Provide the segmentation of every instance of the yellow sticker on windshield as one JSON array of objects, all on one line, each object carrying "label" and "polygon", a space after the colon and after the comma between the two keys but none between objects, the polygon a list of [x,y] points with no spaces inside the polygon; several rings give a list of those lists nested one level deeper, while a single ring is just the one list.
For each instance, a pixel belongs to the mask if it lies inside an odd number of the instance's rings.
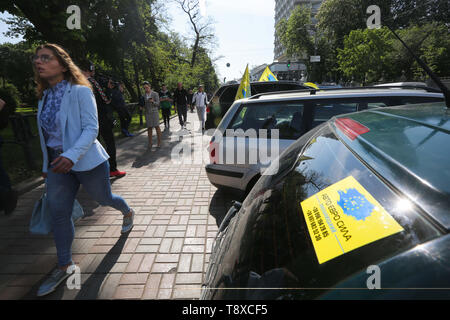
[{"label": "yellow sticker on windshield", "polygon": [[365,188],[353,177],[350,176],[314,195],[301,203],[303,212],[319,263],[321,264],[353,250],[378,240],[400,232],[404,230]]}]

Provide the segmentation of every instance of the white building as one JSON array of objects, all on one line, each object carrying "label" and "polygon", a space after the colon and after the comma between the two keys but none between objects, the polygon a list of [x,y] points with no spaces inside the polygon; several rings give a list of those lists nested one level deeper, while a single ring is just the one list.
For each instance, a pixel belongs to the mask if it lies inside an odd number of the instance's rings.
[{"label": "white building", "polygon": [[[275,0],[275,26],[284,18],[288,19],[296,6],[299,5],[306,5],[310,6],[313,16],[316,15],[323,1],[324,0]],[[286,61],[289,59],[285,55],[285,51],[275,31],[274,56],[274,61]]]}]

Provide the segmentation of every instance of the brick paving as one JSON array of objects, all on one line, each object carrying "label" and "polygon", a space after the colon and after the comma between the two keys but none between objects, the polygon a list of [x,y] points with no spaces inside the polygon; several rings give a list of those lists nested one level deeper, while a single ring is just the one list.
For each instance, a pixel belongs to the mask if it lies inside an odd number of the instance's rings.
[{"label": "brick paving", "polygon": [[[127,171],[127,176],[121,179],[111,180],[113,192],[123,197],[136,212],[134,229],[127,235],[121,236],[122,215],[111,208],[97,206],[82,189],[77,196],[84,209],[86,216],[76,224],[75,240],[73,244],[73,260],[81,269],[81,290],[71,290],[63,284],[53,293],[42,299],[198,299],[205,274],[213,242],[222,219],[231,205],[232,196],[219,191],[209,183],[203,164],[188,161],[188,154],[182,154],[182,163],[173,163],[171,156],[172,149],[182,141],[192,145],[194,136],[201,137],[193,128],[197,115],[188,112],[188,131],[181,131],[177,117],[171,120],[171,131],[163,133],[163,148],[147,150],[147,132],[119,142],[117,150],[119,169]],[[56,251],[52,236],[35,236],[28,233],[28,226],[34,204],[43,193],[43,185],[20,197],[17,210],[10,217],[0,216],[0,299],[37,299],[36,294],[38,287],[56,264]]]}]

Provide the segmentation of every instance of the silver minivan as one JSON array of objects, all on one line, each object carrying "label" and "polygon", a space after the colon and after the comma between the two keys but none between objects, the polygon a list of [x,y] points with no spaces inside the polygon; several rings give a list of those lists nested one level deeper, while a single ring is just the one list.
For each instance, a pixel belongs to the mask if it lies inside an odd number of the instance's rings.
[{"label": "silver minivan", "polygon": [[[246,195],[262,175],[268,175],[278,173],[266,171],[270,164],[278,160],[278,156],[296,140],[310,130],[337,115],[351,113],[369,109],[390,106],[444,101],[443,94],[432,88],[403,89],[398,87],[334,89],[330,90],[301,90],[293,92],[263,94],[236,101],[227,112],[214,133],[209,146],[210,164],[206,165],[206,170],[209,181],[218,188],[233,191]],[[272,166],[271,171],[276,170],[277,166]]]}]

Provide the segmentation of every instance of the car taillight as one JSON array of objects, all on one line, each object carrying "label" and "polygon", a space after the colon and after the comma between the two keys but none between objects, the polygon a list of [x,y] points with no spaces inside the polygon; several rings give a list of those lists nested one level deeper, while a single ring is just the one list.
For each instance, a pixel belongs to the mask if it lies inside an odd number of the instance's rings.
[{"label": "car taillight", "polygon": [[348,118],[339,118],[334,121],[336,122],[335,123],[336,127],[340,129],[344,134],[352,140],[355,140],[358,136],[368,132],[371,130],[358,122],[352,119]]},{"label": "car taillight", "polygon": [[212,142],[211,140],[209,148],[210,152],[210,161],[212,164],[216,164],[216,158],[215,160],[216,154],[216,150],[213,144],[213,140]]}]

